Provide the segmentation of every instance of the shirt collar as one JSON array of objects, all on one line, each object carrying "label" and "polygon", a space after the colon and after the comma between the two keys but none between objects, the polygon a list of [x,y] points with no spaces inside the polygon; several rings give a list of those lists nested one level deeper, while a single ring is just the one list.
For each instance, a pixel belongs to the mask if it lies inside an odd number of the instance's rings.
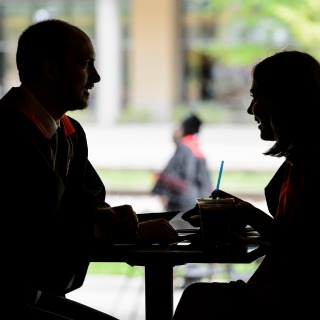
[{"label": "shirt collar", "polygon": [[34,119],[37,123],[37,124],[46,135],[49,139],[54,135],[58,127],[60,127],[60,119],[56,122],[47,111],[41,104],[39,101],[27,87],[22,84],[20,86],[27,104],[28,111],[32,114]]}]

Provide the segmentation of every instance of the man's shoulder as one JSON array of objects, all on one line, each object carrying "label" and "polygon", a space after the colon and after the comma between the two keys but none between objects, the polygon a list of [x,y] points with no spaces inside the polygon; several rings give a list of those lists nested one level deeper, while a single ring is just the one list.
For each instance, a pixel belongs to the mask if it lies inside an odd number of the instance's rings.
[{"label": "man's shoulder", "polygon": [[5,130],[11,129],[10,130],[11,132],[17,130],[21,127],[21,123],[25,122],[25,118],[21,112],[16,108],[15,109],[16,104],[13,102],[9,104],[8,105],[8,101],[3,101],[5,100],[0,99],[0,113],[1,125],[0,127]]},{"label": "man's shoulder", "polygon": [[[15,122],[18,122],[18,118],[22,118],[22,114],[21,113],[18,109],[18,105],[19,106],[24,103],[23,96],[19,87],[12,87],[5,95],[0,98],[0,115],[2,120],[0,125],[5,127],[8,126],[13,126]],[[16,121],[12,121],[11,119],[15,119]]]},{"label": "man's shoulder", "polygon": [[20,88],[18,87],[13,87],[3,95],[0,99],[0,106],[1,110],[2,108],[11,106],[14,104],[18,103],[22,98],[22,93]]}]

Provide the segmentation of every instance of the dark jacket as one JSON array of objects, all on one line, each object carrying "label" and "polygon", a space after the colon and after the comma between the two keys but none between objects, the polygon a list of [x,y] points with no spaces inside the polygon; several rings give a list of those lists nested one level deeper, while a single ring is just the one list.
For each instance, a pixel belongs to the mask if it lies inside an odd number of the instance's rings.
[{"label": "dark jacket", "polygon": [[2,189],[0,198],[2,235],[1,240],[3,268],[8,281],[7,288],[14,291],[16,296],[18,292],[27,291],[31,288],[60,294],[64,294],[80,287],[83,283],[89,262],[89,251],[93,236],[94,204],[96,200],[105,200],[105,190],[101,180],[88,160],[88,153],[86,137],[83,129],[77,121],[69,117],[65,117],[62,122],[68,142],[68,148],[65,171],[60,177],[53,168],[47,139],[35,124],[32,119],[19,111],[14,107],[25,103],[18,87],[10,90],[0,102],[0,144],[1,148],[0,167],[0,178]]},{"label": "dark jacket", "polygon": [[[299,312],[308,312],[317,310],[317,296],[315,292],[319,287],[319,268],[316,260],[320,244],[318,218],[320,211],[318,202],[319,196],[319,183],[320,173],[319,166],[315,157],[301,162],[296,162],[292,167],[286,160],[265,189],[265,194],[269,211],[276,219],[276,227],[271,239],[271,247],[264,260],[249,281],[249,284],[257,284],[261,279],[266,283],[272,284],[275,290],[273,294],[276,302],[276,309],[284,315],[293,315]],[[283,203],[282,215],[276,217],[281,192],[283,192]],[[284,183],[288,183],[288,189],[281,189]]]},{"label": "dark jacket", "polygon": [[197,198],[210,196],[212,191],[211,176],[204,155],[199,149],[199,143],[196,135],[187,135],[177,144],[175,152],[163,170],[159,175],[152,191],[155,194],[168,197],[168,202],[167,211],[177,211],[185,212],[190,209],[193,208]]}]

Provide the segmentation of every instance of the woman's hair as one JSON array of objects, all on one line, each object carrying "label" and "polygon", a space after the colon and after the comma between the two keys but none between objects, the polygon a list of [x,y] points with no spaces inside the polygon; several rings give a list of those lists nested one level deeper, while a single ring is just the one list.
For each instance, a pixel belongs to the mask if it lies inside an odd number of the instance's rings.
[{"label": "woman's hair", "polygon": [[66,55],[68,54],[70,46],[70,33],[74,31],[84,34],[79,28],[64,21],[56,19],[49,19],[30,25],[19,37],[16,55],[16,62],[20,80],[23,83],[29,83],[38,80],[41,73],[41,66],[43,61],[48,58],[51,58],[56,60],[62,62]]},{"label": "woman's hair", "polygon": [[320,65],[318,61],[310,55],[306,53],[297,51],[282,51],[268,57],[255,65],[252,71],[253,80],[256,84],[261,95],[270,102],[270,107],[271,123],[275,136],[276,143],[264,154],[279,157],[283,156],[296,158],[303,154],[308,153],[310,154],[319,142],[320,135],[318,115],[320,107]]}]

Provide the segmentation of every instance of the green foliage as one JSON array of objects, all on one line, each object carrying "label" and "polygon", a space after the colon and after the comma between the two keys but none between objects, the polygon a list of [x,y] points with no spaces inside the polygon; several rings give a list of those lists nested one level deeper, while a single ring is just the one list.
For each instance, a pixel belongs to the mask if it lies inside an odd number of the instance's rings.
[{"label": "green foliage", "polygon": [[[234,66],[232,65],[246,66],[260,57],[264,57],[275,51],[287,48],[297,49],[308,52],[318,58],[320,57],[319,49],[320,37],[319,28],[320,6],[319,0],[267,0],[263,1],[257,0],[195,0],[194,4],[200,8],[202,13],[210,14],[216,25],[216,35],[209,49],[210,54],[218,60],[227,65]],[[202,53],[204,48],[199,47],[197,50]]]},{"label": "green foliage", "polygon": [[118,191],[126,190],[129,191],[145,191],[150,190],[154,182],[154,178],[153,173],[149,170],[118,170],[98,169],[98,172],[107,190]]},{"label": "green foliage", "polygon": [[235,194],[263,195],[265,187],[273,176],[274,172],[247,172],[243,171],[239,172],[232,172],[224,171],[223,176],[223,189]]},{"label": "green foliage", "polygon": [[[149,192],[151,189],[155,181],[153,172],[150,170],[117,170],[113,169],[97,168],[98,173],[100,176],[106,187],[107,191],[132,191]],[[241,194],[245,193],[253,195],[258,194],[263,194],[263,189],[271,178],[273,174],[272,172],[263,172],[229,171],[225,170],[223,174],[223,189],[228,190],[230,193]],[[213,181],[217,177],[213,176]],[[243,187],[243,186],[245,186],[245,191]]]},{"label": "green foliage", "polygon": [[[207,123],[227,123],[230,119],[234,118],[234,112],[228,105],[218,101],[213,100],[206,101],[200,101],[194,104],[183,104],[175,106],[172,110],[171,116],[169,120],[170,121],[178,122],[186,116],[191,112],[196,112]],[[151,114],[145,110],[140,110],[132,109],[128,107],[123,110],[120,115],[117,121],[119,123],[150,123],[154,121]],[[72,112],[72,116],[78,118],[76,119],[84,120],[84,116],[87,116],[82,112]]]},{"label": "green foliage", "polygon": [[108,263],[92,262],[89,267],[88,269],[88,273],[91,274],[99,274],[120,275],[125,275],[129,277],[139,276],[143,276],[144,274],[144,268],[139,266],[131,266],[125,263]]},{"label": "green foliage", "polygon": [[[119,263],[91,262],[88,270],[88,274],[117,275],[123,275],[127,277],[144,277],[144,267],[140,266],[131,266],[125,263]],[[257,261],[250,264],[219,264],[219,275],[220,279],[228,280],[227,270],[231,268],[233,271],[238,273],[239,275],[244,274],[252,274],[260,263],[258,259]],[[186,265],[182,265],[174,267],[174,277],[185,277],[187,270]],[[205,265],[201,264],[201,267],[205,267]]]},{"label": "green foliage", "polygon": [[153,120],[154,120],[151,113],[145,109],[131,106],[130,107],[126,107],[121,113],[117,120],[119,124],[120,123],[124,123],[131,122],[142,123],[149,122]]},{"label": "green foliage", "polygon": [[183,105],[177,106],[173,109],[172,120],[176,122],[181,121],[185,117],[191,112],[196,112],[201,119],[205,119],[205,123],[221,123],[225,122],[229,119],[230,115],[230,111],[227,106],[214,100],[208,101],[203,101],[191,106],[192,105]]},{"label": "green foliage", "polygon": [[219,43],[215,44],[210,47],[210,54],[216,57],[220,62],[224,64],[232,67],[243,66],[250,66],[250,67],[262,57],[265,57],[277,51],[275,47],[266,49],[266,47],[264,44],[254,43],[243,43],[237,44],[233,44]]}]

